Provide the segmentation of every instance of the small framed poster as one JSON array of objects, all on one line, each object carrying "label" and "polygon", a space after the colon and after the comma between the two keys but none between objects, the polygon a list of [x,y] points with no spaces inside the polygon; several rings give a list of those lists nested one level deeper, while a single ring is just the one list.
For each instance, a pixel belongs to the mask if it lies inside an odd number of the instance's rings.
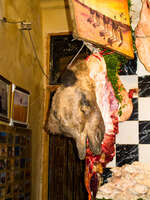
[{"label": "small framed poster", "polygon": [[0,144],[0,156],[7,156],[7,145],[5,144]]},{"label": "small framed poster", "polygon": [[9,134],[3,131],[0,131],[0,143],[5,143],[3,144],[7,143],[7,135]]},{"label": "small framed poster", "polygon": [[6,180],[6,172],[1,172],[0,175],[0,184],[5,184]]},{"label": "small framed poster", "polygon": [[3,199],[5,195],[5,187],[3,186],[1,187],[0,188],[0,198],[2,198]]},{"label": "small framed poster", "polygon": [[8,122],[9,122],[10,116],[10,108],[11,102],[10,104],[11,96],[11,82],[6,79],[0,75],[0,120],[2,120]]},{"label": "small framed poster", "polygon": [[29,101],[30,93],[27,91],[21,88],[16,86],[13,83],[12,88],[12,107],[11,118],[14,125],[18,125],[27,126],[28,124],[29,107]]}]

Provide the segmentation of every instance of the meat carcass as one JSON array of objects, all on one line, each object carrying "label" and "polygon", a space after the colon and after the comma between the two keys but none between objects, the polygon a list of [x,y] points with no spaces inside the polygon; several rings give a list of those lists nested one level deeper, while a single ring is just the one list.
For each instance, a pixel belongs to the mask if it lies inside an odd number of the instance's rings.
[{"label": "meat carcass", "polygon": [[114,154],[115,150],[114,148],[115,138],[115,134],[118,133],[118,102],[115,96],[111,83],[108,79],[107,77],[107,73],[106,64],[104,59],[101,55],[100,53],[95,53],[87,58],[87,63],[89,70],[89,74],[92,80],[93,80],[95,84],[94,91],[95,89],[96,99],[97,103],[100,110],[101,110],[102,116],[104,120],[105,130],[104,138],[101,145],[102,150],[101,154],[95,156],[90,150],[87,143],[86,161],[85,176],[85,185],[89,195],[89,200],[92,200],[92,197],[96,197],[97,190],[99,186],[101,183],[101,175],[103,171],[103,167],[105,167],[107,163],[113,159]]},{"label": "meat carcass", "polygon": [[[97,189],[101,182],[101,175],[103,171],[103,167],[105,167],[108,162],[112,160],[115,154],[115,150],[114,146],[116,133],[118,133],[118,125],[119,115],[118,117],[119,104],[115,96],[111,83],[108,79],[106,65],[104,58],[100,53],[96,53],[87,57],[86,61],[79,61],[75,64],[71,66],[64,76],[63,80],[63,84],[56,92],[53,98],[49,117],[47,127],[52,133],[64,134],[75,139],[80,159],[85,159],[86,163],[85,174],[85,185],[89,195],[89,200],[96,196]],[[122,122],[132,113],[132,103],[123,110]],[[123,98],[124,105],[131,101],[125,89],[122,89],[123,93],[125,94]],[[118,79],[121,88],[123,87],[120,80]]]},{"label": "meat carcass", "polygon": [[140,19],[137,26],[135,30],[136,44],[136,46],[139,58],[143,65],[145,66],[146,70],[150,72],[150,63],[149,59],[150,51],[150,18],[150,4],[149,0],[143,0],[142,3],[142,7],[140,15]]},{"label": "meat carcass", "polygon": [[[101,147],[102,151],[100,155],[93,155],[89,148],[87,143],[86,159],[85,178],[85,183],[89,196],[89,200],[93,200],[92,195],[95,199],[97,190],[101,183],[102,183],[101,178],[101,174],[103,173],[103,169],[113,158],[115,154],[115,150],[114,146],[115,142],[115,137],[118,132],[118,121],[124,121],[128,119],[132,113],[133,109],[132,101],[120,80],[118,76],[118,87],[120,88],[120,92],[122,96],[122,101],[120,106],[119,103],[115,96],[115,94],[111,83],[108,79],[107,74],[106,64],[104,59],[101,53],[95,53],[87,58],[87,65],[89,70],[89,74],[91,78],[95,84],[95,89],[96,99],[98,106],[101,111],[104,122],[105,127],[105,131],[104,138],[102,142]],[[122,114],[119,118],[118,110],[119,112],[119,107],[122,107]]]}]

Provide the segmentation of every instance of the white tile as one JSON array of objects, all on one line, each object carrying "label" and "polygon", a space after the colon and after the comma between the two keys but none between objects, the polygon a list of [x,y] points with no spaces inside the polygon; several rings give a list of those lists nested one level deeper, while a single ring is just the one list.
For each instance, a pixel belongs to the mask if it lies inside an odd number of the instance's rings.
[{"label": "white tile", "polygon": [[146,163],[146,164],[150,164],[150,144],[139,144],[139,162]]},{"label": "white tile", "polygon": [[123,121],[125,122],[120,122],[119,125],[119,132],[116,137],[116,144],[137,144],[139,143],[139,139],[138,134],[139,136],[138,129],[138,121]]},{"label": "white tile", "polygon": [[137,72],[138,76],[150,75],[150,72],[147,71],[144,66],[140,61],[138,57],[137,62]]},{"label": "white tile", "polygon": [[150,120],[150,97],[140,97],[138,103],[138,105],[139,109],[138,107],[139,113],[138,112],[139,115],[139,120],[142,120],[140,121],[145,120]]},{"label": "white tile", "polygon": [[[120,79],[124,86],[127,91],[128,93],[130,89],[135,89],[136,88],[137,90],[138,86],[138,76],[136,75],[123,75],[125,76],[120,76]],[[133,97],[137,97],[137,94],[133,94]]]}]

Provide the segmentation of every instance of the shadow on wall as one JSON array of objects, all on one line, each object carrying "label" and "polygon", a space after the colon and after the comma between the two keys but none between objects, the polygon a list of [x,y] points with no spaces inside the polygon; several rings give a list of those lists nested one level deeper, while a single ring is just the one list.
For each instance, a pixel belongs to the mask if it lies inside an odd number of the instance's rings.
[{"label": "shadow on wall", "polygon": [[64,0],[65,5],[65,9],[67,21],[69,29],[69,31],[73,31],[73,25],[72,21],[71,14],[69,7],[69,0]]}]

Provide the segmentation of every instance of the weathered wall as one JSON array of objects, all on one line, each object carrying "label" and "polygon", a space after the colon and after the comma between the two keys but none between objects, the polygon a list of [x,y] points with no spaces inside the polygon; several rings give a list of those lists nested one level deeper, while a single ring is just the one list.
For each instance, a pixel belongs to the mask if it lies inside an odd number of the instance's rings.
[{"label": "weathered wall", "polygon": [[[0,22],[0,74],[17,85],[29,91],[31,95],[29,120],[30,126],[33,132],[32,155],[33,159],[32,164],[32,200],[39,200],[40,185],[40,170],[41,148],[41,141],[43,109],[43,76],[36,60],[31,44],[28,32],[18,30],[17,25],[13,24],[4,23]],[[6,17],[13,21],[24,20],[28,21],[32,23],[32,29],[31,33],[36,47],[37,53],[42,63],[42,34],[40,13],[39,4],[39,0],[14,0],[16,1],[8,0],[0,0],[0,17]]]}]

